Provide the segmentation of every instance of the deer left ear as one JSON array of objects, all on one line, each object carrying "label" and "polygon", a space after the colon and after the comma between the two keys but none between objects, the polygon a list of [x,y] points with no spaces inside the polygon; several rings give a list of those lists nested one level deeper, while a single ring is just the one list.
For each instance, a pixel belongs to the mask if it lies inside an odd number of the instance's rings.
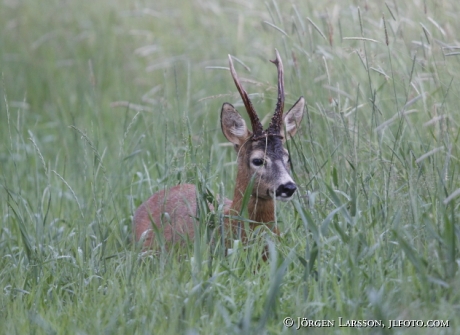
[{"label": "deer left ear", "polygon": [[233,144],[238,146],[242,144],[250,137],[252,133],[248,129],[244,120],[234,107],[228,103],[224,103],[222,107],[221,114],[221,125],[222,131],[226,138]]},{"label": "deer left ear", "polygon": [[305,100],[302,96],[298,100],[283,118],[284,127],[281,131],[281,135],[284,137],[284,141],[289,139],[294,136],[298,129],[299,129],[300,125],[302,119],[305,106]]}]

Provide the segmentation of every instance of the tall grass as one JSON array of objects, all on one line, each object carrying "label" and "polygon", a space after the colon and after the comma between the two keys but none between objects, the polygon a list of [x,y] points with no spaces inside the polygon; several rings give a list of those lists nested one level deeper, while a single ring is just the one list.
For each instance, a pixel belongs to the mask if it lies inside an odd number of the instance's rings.
[{"label": "tall grass", "polygon": [[[277,334],[281,333],[356,334],[457,334],[460,309],[458,197],[460,192],[458,107],[460,71],[458,38],[460,7],[459,1],[354,2],[274,1],[55,1],[7,0],[0,5],[0,67],[1,71],[0,136],[1,205],[0,248],[0,334],[132,333],[139,334]],[[276,70],[269,61],[277,47],[285,63],[287,106],[303,94],[308,104],[300,134],[287,143],[292,159],[292,172],[299,189],[293,202],[277,204],[277,218],[282,234],[276,241],[261,229],[259,241],[247,247],[235,243],[233,253],[225,258],[219,243],[209,243],[219,227],[221,212],[216,195],[231,196],[236,172],[235,153],[220,133],[219,110],[225,100],[243,108],[226,67],[228,53],[239,59],[237,69],[260,115],[272,114],[276,99]],[[185,181],[199,186],[198,237],[184,246],[154,255],[145,255],[131,242],[131,222],[134,209],[154,192]],[[282,325],[285,317],[335,321],[334,328],[288,328]],[[448,320],[449,327],[402,327],[389,329],[389,320]],[[348,320],[382,320],[386,328],[338,327]],[[266,244],[270,250],[270,261],[261,263],[260,254]],[[208,199],[216,201],[217,213],[209,212]]]}]

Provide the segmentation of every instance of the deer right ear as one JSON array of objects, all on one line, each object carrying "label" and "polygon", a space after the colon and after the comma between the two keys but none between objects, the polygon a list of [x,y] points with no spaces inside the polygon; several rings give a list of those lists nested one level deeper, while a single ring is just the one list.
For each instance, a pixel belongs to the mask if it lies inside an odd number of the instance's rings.
[{"label": "deer right ear", "polygon": [[222,131],[226,138],[232,143],[239,146],[245,142],[252,134],[248,129],[244,120],[234,107],[228,103],[224,103],[222,107],[221,114],[221,125]]},{"label": "deer right ear", "polygon": [[[284,117],[284,125],[285,129],[281,129],[281,134],[284,138],[284,140],[287,140],[294,136],[298,129],[299,129],[305,107],[305,100],[302,96],[298,100]],[[287,134],[284,134],[284,130],[286,130]]]}]

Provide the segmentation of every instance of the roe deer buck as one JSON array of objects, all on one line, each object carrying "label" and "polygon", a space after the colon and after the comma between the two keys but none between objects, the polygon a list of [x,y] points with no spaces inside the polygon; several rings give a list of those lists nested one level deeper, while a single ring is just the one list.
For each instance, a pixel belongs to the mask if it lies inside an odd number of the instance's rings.
[{"label": "roe deer buck", "polygon": [[[283,146],[284,141],[295,134],[302,119],[305,101],[302,96],[283,118],[284,100],[284,74],[283,65],[279,54],[276,49],[276,59],[272,62],[277,66],[278,74],[278,99],[275,112],[268,127],[265,131],[246,92],[239,81],[230,54],[229,58],[230,72],[251,120],[252,133],[247,127],[243,118],[231,104],[224,103],[221,110],[221,127],[224,135],[233,144],[237,154],[237,175],[235,185],[233,201],[226,199],[224,213],[226,217],[224,223],[225,231],[241,232],[243,241],[246,241],[246,233],[240,229],[242,225],[236,220],[232,220],[230,216],[236,216],[240,214],[244,194],[253,177],[253,187],[247,207],[250,221],[258,223],[249,223],[251,231],[259,224],[275,222],[275,200],[287,201],[291,199],[297,187],[289,173],[289,156],[287,151]],[[136,242],[143,241],[144,248],[153,247],[155,236],[151,225],[157,225],[155,231],[163,232],[165,244],[176,243],[183,239],[183,235],[187,235],[192,240],[194,236],[194,221],[197,214],[196,191],[195,185],[187,184],[181,184],[154,194],[137,209],[134,215],[133,226]],[[279,235],[278,228],[270,228],[275,234]],[[168,220],[163,219],[168,216]]]}]

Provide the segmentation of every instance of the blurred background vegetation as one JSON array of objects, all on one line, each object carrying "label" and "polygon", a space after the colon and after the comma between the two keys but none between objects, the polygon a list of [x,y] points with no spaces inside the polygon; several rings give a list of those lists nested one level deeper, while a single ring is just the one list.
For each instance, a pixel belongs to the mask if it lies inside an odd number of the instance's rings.
[{"label": "blurred background vegetation", "polygon": [[[370,1],[163,1],[102,0],[62,1],[3,0],[0,4],[0,169],[1,173],[0,280],[0,332],[5,334],[44,333],[150,333],[165,334],[261,333],[276,334],[296,331],[282,326],[283,317],[336,320],[332,329],[301,329],[312,334],[356,334],[357,328],[337,328],[338,319],[394,319],[449,320],[450,328],[359,328],[362,333],[454,334],[459,324],[458,240],[459,144],[458,112],[460,68],[460,2],[451,0]],[[272,260],[262,265],[258,259],[263,243],[225,258],[208,247],[205,233],[198,242],[156,257],[139,258],[139,250],[130,243],[132,212],[155,191],[181,182],[202,183],[214,192],[232,196],[236,155],[221,133],[219,121],[221,103],[229,102],[244,110],[227,69],[228,53],[238,58],[237,69],[261,117],[273,112],[276,99],[276,69],[270,62],[277,47],[285,64],[286,107],[304,95],[308,105],[300,134],[289,145],[299,190],[296,200],[279,206],[278,217],[283,236],[272,244]],[[209,216],[199,219],[204,226]]]}]

